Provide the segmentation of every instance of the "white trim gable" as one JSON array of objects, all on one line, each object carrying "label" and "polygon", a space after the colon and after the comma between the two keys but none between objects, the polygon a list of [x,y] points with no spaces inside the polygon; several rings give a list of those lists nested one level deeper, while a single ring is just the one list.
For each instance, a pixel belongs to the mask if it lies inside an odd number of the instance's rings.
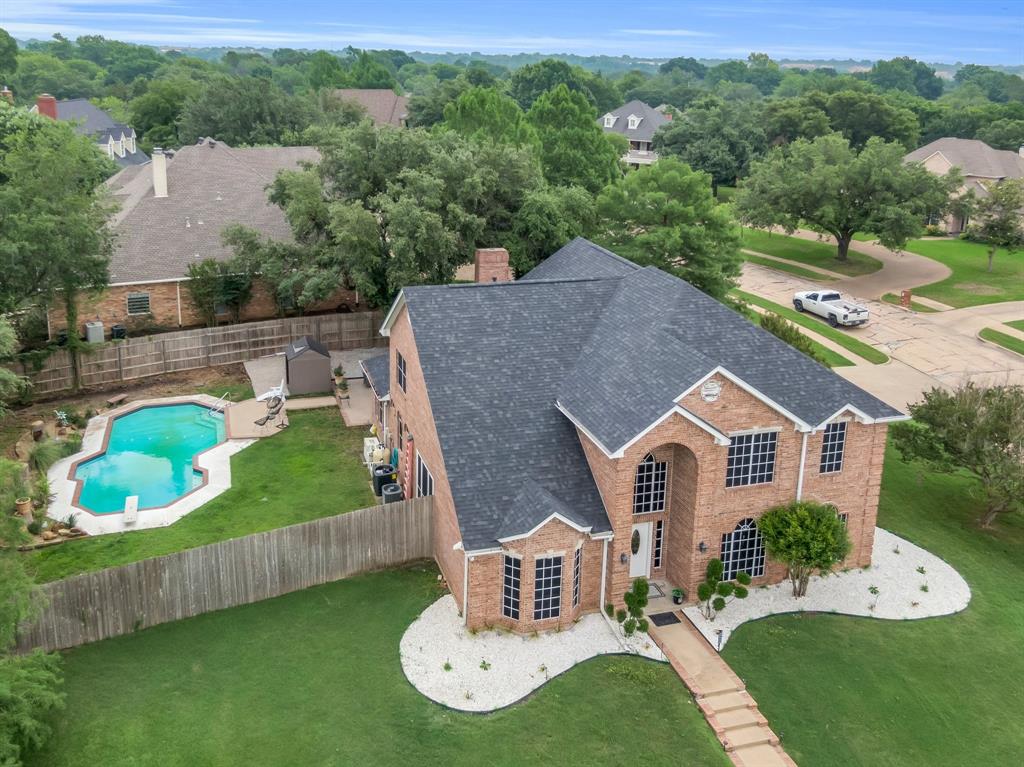
[{"label": "white trim gable", "polygon": [[724,366],[717,366],[687,389],[674,400],[677,404],[714,375],[718,374],[725,378],[777,412],[784,416],[798,426],[800,431],[813,431],[812,426],[734,374],[730,373]]},{"label": "white trim gable", "polygon": [[550,522],[554,520],[560,521],[578,532],[589,534],[592,530],[592,526],[581,526],[562,515],[557,512],[553,512],[528,532],[504,537],[496,539],[502,544],[530,537]]},{"label": "white trim gable", "polygon": [[380,335],[384,337],[389,337],[391,328],[396,320],[401,308],[405,306],[406,300],[403,289],[395,299],[384,320],[379,331]]}]

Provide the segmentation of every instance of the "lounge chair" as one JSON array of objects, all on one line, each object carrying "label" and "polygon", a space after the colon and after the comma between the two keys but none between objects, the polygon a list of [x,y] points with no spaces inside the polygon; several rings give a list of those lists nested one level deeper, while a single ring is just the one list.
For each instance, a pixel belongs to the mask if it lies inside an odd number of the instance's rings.
[{"label": "lounge chair", "polygon": [[[273,397],[267,403],[267,413],[253,423],[258,426],[264,426],[270,422],[277,420],[284,406],[284,400],[280,397]],[[282,423],[276,423],[276,428],[285,428],[286,424]]]}]

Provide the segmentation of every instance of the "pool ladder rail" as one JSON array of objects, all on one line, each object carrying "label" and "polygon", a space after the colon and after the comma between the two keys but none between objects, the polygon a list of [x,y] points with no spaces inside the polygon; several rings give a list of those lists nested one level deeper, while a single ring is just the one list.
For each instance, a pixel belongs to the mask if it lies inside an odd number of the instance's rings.
[{"label": "pool ladder rail", "polygon": [[209,413],[211,416],[215,413],[219,413],[223,414],[227,403],[230,392],[225,392],[209,409]]}]

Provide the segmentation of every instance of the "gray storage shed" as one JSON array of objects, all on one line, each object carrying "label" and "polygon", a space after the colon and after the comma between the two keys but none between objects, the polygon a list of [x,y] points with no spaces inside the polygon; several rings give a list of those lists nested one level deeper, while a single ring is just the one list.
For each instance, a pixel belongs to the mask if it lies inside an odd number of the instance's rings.
[{"label": "gray storage shed", "polygon": [[330,392],[332,388],[332,371],[329,351],[318,341],[306,336],[292,342],[285,348],[287,391],[292,395],[326,392]]}]

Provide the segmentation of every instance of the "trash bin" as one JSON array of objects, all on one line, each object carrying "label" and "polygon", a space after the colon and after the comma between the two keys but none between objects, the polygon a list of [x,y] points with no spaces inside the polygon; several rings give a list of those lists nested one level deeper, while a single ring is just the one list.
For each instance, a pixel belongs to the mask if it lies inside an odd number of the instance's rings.
[{"label": "trash bin", "polygon": [[397,474],[395,468],[390,464],[378,464],[373,467],[372,475],[373,479],[373,491],[376,496],[381,496],[384,485],[395,483],[397,480]]},{"label": "trash bin", "polygon": [[401,486],[394,483],[382,485],[382,495],[383,503],[386,504],[402,501],[403,499],[403,494]]},{"label": "trash bin", "polygon": [[115,324],[111,326],[111,339],[123,339],[127,338],[127,334],[126,327],[121,324]]}]

